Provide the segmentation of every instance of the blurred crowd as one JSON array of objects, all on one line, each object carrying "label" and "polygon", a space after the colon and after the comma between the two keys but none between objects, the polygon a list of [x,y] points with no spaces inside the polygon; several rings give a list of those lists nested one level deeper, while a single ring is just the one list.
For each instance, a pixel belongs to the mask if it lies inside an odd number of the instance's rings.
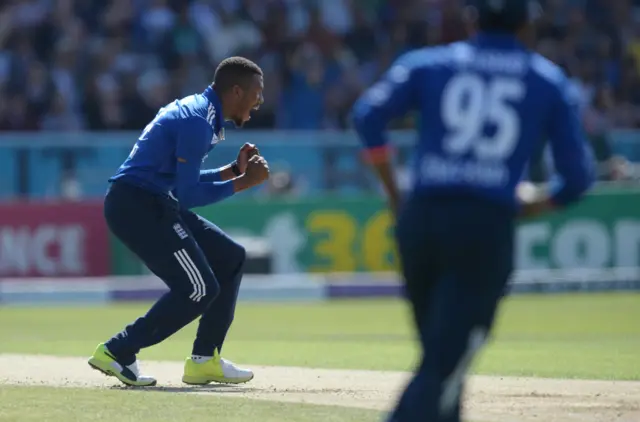
[{"label": "blurred crowd", "polygon": [[[347,127],[347,113],[354,99],[384,71],[395,57],[410,48],[453,41],[467,35],[462,16],[462,0],[3,0],[0,4],[0,130],[140,130],[167,101],[202,90],[211,81],[216,64],[229,55],[244,55],[258,62],[265,69],[265,104],[249,125],[255,128],[312,129]],[[571,76],[588,131],[596,136],[610,128],[640,128],[640,8],[631,0],[546,0],[536,49],[563,66]]]}]

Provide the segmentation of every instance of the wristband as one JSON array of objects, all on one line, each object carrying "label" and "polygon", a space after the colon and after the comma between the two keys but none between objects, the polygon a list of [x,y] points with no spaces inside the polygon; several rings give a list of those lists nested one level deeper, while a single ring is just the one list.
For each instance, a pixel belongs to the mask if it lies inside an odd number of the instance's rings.
[{"label": "wristband", "polygon": [[365,161],[371,164],[377,164],[388,160],[391,154],[391,147],[387,145],[369,148],[363,150],[363,156]]},{"label": "wristband", "polygon": [[234,175],[237,176],[241,176],[242,174],[239,169],[238,165],[236,161],[234,161],[231,166],[231,169]]}]

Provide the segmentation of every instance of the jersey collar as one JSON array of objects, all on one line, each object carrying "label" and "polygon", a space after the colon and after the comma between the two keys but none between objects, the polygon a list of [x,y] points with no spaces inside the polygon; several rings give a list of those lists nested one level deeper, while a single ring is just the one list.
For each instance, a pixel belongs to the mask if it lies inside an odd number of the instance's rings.
[{"label": "jersey collar", "polygon": [[215,116],[217,130],[222,130],[224,122],[223,114],[222,105],[220,100],[214,89],[210,86],[205,89],[203,93],[204,96],[212,103],[216,110],[216,118]]},{"label": "jersey collar", "polygon": [[500,47],[507,47],[525,49],[525,46],[514,35],[505,33],[482,32],[478,32],[473,39],[474,43],[480,45]]}]

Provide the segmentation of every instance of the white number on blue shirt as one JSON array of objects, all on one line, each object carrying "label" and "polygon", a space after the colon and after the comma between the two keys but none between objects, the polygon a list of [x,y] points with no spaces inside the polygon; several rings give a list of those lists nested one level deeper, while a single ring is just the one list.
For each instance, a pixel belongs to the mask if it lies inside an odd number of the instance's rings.
[{"label": "white number on blue shirt", "polygon": [[[477,74],[467,73],[462,73],[453,77],[447,84],[443,93],[441,108],[443,121],[448,132],[445,137],[443,146],[444,152],[454,155],[473,154],[475,158],[481,161],[499,161],[507,159],[516,147],[520,135],[521,125],[519,116],[511,104],[523,99],[525,94],[525,86],[520,79],[505,77],[496,77],[487,82]],[[487,124],[495,125],[495,134],[491,136],[486,136],[484,131]]]}]

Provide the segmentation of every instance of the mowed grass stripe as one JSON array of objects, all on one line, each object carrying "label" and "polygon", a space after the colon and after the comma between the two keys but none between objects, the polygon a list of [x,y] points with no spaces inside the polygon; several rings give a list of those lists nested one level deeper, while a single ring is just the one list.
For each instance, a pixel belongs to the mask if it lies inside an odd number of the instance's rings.
[{"label": "mowed grass stripe", "polygon": [[[482,374],[600,379],[640,380],[640,362],[637,358],[640,339],[640,293],[624,293],[606,294],[529,295],[509,297],[501,306],[492,340],[474,365],[474,372]],[[261,304],[240,302],[236,319],[224,348],[224,356],[242,364],[354,369],[411,371],[419,355],[407,306],[400,300],[362,300],[307,304]],[[0,307],[0,353],[41,353],[59,355],[89,356],[98,342],[103,341],[148,309],[148,303],[100,307],[38,308]],[[196,328],[196,322],[160,345],[145,350],[140,354],[141,359],[168,360],[183,360],[190,351]]]},{"label": "mowed grass stripe", "polygon": [[145,422],[207,421],[244,422],[250,421],[269,422],[281,422],[285,420],[300,422],[351,422],[380,421],[383,413],[372,410],[278,402],[260,401],[238,398],[231,395],[222,397],[213,395],[201,396],[141,391],[127,391],[111,389],[94,390],[90,389],[37,387],[0,386],[0,422],[79,422],[107,420],[117,420],[123,422]]}]

